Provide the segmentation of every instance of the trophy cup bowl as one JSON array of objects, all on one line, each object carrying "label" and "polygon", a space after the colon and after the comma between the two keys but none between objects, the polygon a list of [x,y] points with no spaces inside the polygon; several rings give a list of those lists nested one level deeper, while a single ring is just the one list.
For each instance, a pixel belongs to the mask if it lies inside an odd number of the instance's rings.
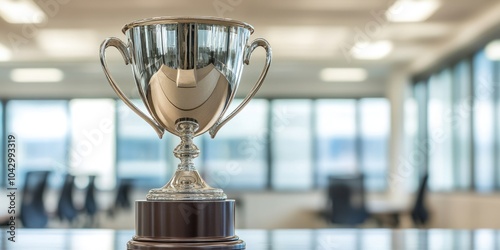
[{"label": "trophy cup bowl", "polygon": [[[204,17],[157,17],[135,21],[124,26],[122,30],[127,38],[127,44],[116,38],[107,38],[100,46],[100,57],[104,72],[112,88],[123,102],[150,125],[161,139],[165,130],[181,138],[181,142],[174,150],[174,156],[180,159],[178,167],[170,181],[163,187],[150,190],[145,201],[136,201],[136,235],[128,244],[128,249],[244,249],[246,244],[234,234],[234,200],[229,200],[221,189],[211,187],[203,180],[193,164],[193,159],[199,155],[199,150],[193,142],[193,138],[208,131],[213,139],[218,130],[244,108],[259,89],[267,74],[271,61],[271,48],[265,39],[257,39],[248,44],[253,27],[243,22],[224,18]],[[105,50],[110,46],[114,47],[120,51],[126,64],[131,64],[138,92],[149,114],[145,114],[130,101],[113,79],[107,66]],[[249,64],[251,54],[258,47],[263,47],[266,52],[266,61],[260,77],[242,102],[233,111],[227,111],[238,88],[244,63]]]}]

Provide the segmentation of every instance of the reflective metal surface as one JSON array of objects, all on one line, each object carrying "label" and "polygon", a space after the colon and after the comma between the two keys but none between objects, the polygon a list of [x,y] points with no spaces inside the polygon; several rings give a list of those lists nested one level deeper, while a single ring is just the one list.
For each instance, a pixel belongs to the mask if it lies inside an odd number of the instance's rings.
[{"label": "reflective metal surface", "polygon": [[[127,39],[127,44],[116,38],[107,38],[101,46],[100,56],[105,75],[113,89],[117,94],[131,109],[152,126],[161,139],[165,130],[184,139],[180,147],[186,146],[186,138],[200,135],[208,131],[214,137],[219,129],[243,109],[260,88],[267,74],[271,61],[271,48],[265,39],[257,39],[248,45],[248,39],[253,30],[251,26],[243,22],[221,18],[159,17],[140,20],[127,24],[123,29]],[[202,179],[190,161],[199,154],[196,147],[191,142],[183,155],[175,154],[182,162],[171,181],[163,188],[151,190],[147,200],[219,200],[227,198],[222,190],[211,188]],[[110,46],[117,48],[122,54],[126,64],[131,64],[138,91],[150,115],[148,115],[139,110],[122,92],[112,77],[108,69],[105,51]],[[228,108],[234,97],[240,81],[244,63],[249,64],[251,53],[258,47],[263,47],[266,51],[266,62],[260,77],[239,106],[230,112]],[[187,130],[178,130],[180,121],[189,121],[195,125],[197,129]]]},{"label": "reflective metal surface", "polygon": [[[394,230],[384,229],[308,229],[252,230],[236,230],[237,235],[246,240],[246,249],[253,250],[289,250],[293,249],[302,250],[362,250],[366,249],[389,250],[466,250],[472,249],[487,250],[500,250],[500,230],[487,229],[467,230],[427,229],[429,230],[405,229]],[[18,237],[16,242],[7,241],[8,234],[4,233],[0,234],[0,250],[30,250],[34,249],[67,250],[124,250],[128,241],[135,235],[133,230],[118,231],[102,229],[17,229]]]},{"label": "reflective metal surface", "polygon": [[249,29],[253,34],[254,29],[251,25],[247,24],[247,23],[232,19],[227,18],[211,17],[155,17],[151,18],[148,18],[135,21],[131,23],[125,25],[122,30],[124,34],[128,29],[133,27],[158,24],[173,23],[197,23],[225,25],[230,24],[234,26],[240,26]]},{"label": "reflective metal surface", "polygon": [[177,131],[181,135],[181,142],[174,150],[174,156],[182,160],[172,178],[164,187],[150,190],[145,198],[150,201],[157,200],[223,200],[228,198],[222,189],[214,188],[210,187],[201,177],[199,173],[195,168],[193,163],[193,159],[199,156],[199,149],[193,142],[194,135],[198,128],[198,124],[191,120],[182,120],[176,123]]},{"label": "reflective metal surface", "polygon": [[[112,79],[105,61],[105,49],[109,46],[114,46],[122,53],[127,64],[131,63],[138,90],[156,124],[154,128],[159,127],[178,135],[175,129],[175,122],[181,118],[190,118],[196,120],[200,127],[196,135],[202,134],[215,125],[216,121],[221,121],[222,117],[233,98],[239,84],[244,62],[248,64],[251,52],[258,46],[265,47],[267,54],[266,65],[261,77],[247,97],[247,102],[256,92],[264,79],[271,60],[271,49],[265,40],[259,39],[247,46],[248,40],[252,30],[245,25],[237,25],[234,20],[228,21],[219,18],[207,19],[193,18],[190,24],[188,18],[164,18],[154,19],[153,24],[146,25],[147,21],[136,21],[141,25],[129,25],[125,32],[128,40],[128,44],[122,43],[116,38],[110,38],[101,45],[101,61],[108,79],[120,98],[128,104],[128,99]],[[137,114],[142,112],[132,107]]]}]

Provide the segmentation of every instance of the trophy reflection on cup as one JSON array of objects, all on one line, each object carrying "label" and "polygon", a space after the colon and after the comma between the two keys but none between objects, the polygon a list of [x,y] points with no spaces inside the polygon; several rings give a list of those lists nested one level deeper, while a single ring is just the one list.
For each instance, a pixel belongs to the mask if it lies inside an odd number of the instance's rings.
[{"label": "trophy reflection on cup", "polygon": [[[163,187],[150,190],[145,201],[136,201],[136,235],[128,244],[128,249],[245,249],[245,243],[234,234],[234,200],[229,200],[221,189],[211,187],[203,180],[193,164],[193,159],[199,156],[200,151],[193,142],[193,138],[208,131],[213,138],[221,127],[241,111],[257,92],[265,79],[271,62],[271,48],[265,39],[257,39],[248,44],[253,27],[243,22],[223,18],[201,17],[158,17],[139,20],[125,25],[123,31],[127,38],[127,44],[116,38],[107,38],[100,47],[100,57],[104,72],[112,88],[128,107],[152,126],[160,138],[167,131],[181,138],[181,142],[174,150],[174,156],[181,160],[171,180]],[[105,50],[111,45],[121,52],[126,64],[131,64],[139,94],[149,114],[145,114],[126,97],[111,76],[106,61]],[[266,52],[265,66],[258,81],[239,105],[233,110],[228,110],[238,88],[244,64],[249,64],[251,54],[258,47],[263,47]]]}]

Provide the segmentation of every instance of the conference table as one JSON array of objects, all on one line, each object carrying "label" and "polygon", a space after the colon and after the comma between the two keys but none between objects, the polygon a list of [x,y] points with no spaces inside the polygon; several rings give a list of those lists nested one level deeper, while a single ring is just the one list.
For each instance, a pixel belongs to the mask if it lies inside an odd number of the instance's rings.
[{"label": "conference table", "polygon": [[[413,229],[401,229],[397,230],[387,229],[294,229],[272,230],[246,230],[237,230],[238,235],[246,241],[248,250],[329,250],[372,249],[381,250],[392,249],[414,249],[459,250],[463,249],[486,250],[500,249],[500,230],[483,229],[479,230]],[[16,242],[9,241],[5,228],[2,228],[0,249],[13,250],[125,250],[127,241],[135,234],[133,230],[118,231],[102,229],[16,229]]]}]

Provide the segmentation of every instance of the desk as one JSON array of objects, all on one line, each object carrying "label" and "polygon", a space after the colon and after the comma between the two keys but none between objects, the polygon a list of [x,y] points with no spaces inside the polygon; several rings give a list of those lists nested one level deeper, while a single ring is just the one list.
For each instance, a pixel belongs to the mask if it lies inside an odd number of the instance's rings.
[{"label": "desk", "polygon": [[[445,230],[441,229],[421,230],[412,229],[406,230],[372,229],[323,229],[313,230],[309,229],[299,230],[237,230],[238,235],[247,242],[247,250],[335,250],[366,249],[387,250],[391,249],[459,250],[466,249],[489,250],[500,249],[500,230]],[[7,241],[5,231],[2,228],[0,249],[11,250],[125,250],[127,241],[134,235],[133,231],[121,231],[94,229],[18,229],[15,243]],[[96,243],[100,243],[100,247],[94,247]]]},{"label": "desk", "polygon": [[[392,227],[395,228],[399,227],[401,215],[405,213],[409,213],[411,208],[406,203],[402,202],[396,203],[392,201],[388,200],[380,199],[375,200],[368,200],[366,206],[367,204],[367,210],[373,217],[377,219],[380,225],[384,225],[384,221]],[[387,222],[387,218],[390,220]]]}]

